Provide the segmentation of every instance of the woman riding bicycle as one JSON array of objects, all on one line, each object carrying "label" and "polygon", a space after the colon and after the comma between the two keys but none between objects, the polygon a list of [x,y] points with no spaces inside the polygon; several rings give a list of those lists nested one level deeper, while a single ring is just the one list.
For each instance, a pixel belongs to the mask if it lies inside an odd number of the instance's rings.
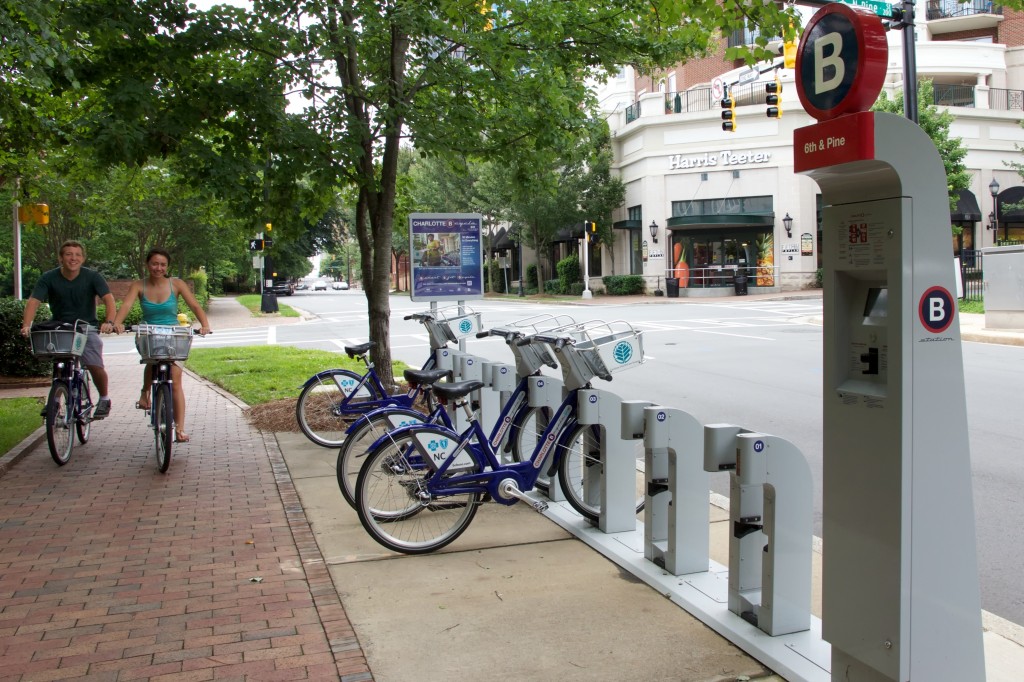
[{"label": "woman riding bicycle", "polygon": [[[161,248],[153,248],[146,255],[146,266],[148,275],[145,279],[133,282],[123,300],[113,324],[118,334],[124,331],[123,322],[127,317],[135,300],[140,300],[143,322],[150,325],[178,326],[178,296],[182,297],[201,324],[199,334],[204,335],[210,332],[210,326],[206,315],[188,286],[182,280],[167,276],[167,271],[170,264],[170,254]],[[188,443],[189,437],[185,429],[185,400],[180,366],[172,363],[171,368],[173,383],[173,399],[175,422],[175,441]],[[140,398],[135,407],[145,410],[150,408],[149,390],[152,379],[152,366],[147,364]]]}]

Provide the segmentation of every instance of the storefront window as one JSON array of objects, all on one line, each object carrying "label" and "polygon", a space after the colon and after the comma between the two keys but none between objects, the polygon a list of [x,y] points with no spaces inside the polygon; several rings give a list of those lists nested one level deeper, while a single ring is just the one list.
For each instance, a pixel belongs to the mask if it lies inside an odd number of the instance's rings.
[{"label": "storefront window", "polygon": [[[745,230],[726,230],[694,232],[682,230],[673,230],[671,238],[671,276],[680,278],[680,287],[700,288],[724,286],[732,286],[735,272],[742,267],[748,269],[747,274],[753,275],[755,267],[765,270],[765,275],[771,272],[774,265],[772,233],[768,230]],[[771,286],[775,282],[772,274],[770,283],[767,277],[761,277],[760,285]],[[758,284],[757,279],[751,279],[751,285]],[[762,249],[769,254],[761,254]]]},{"label": "storefront window", "polygon": [[642,248],[641,239],[641,230],[629,230],[630,256],[630,274],[643,274]]}]

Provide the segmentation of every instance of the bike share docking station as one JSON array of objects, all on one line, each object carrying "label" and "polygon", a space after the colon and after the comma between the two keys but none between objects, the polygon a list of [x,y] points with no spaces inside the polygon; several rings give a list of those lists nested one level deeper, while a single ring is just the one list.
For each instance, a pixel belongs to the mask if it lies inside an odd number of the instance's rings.
[{"label": "bike share docking station", "polygon": [[[897,682],[982,682],[985,674],[961,343],[949,250],[947,185],[943,163],[929,137],[913,121],[870,111],[885,77],[889,51],[880,19],[869,11],[834,2],[819,10],[807,25],[797,50],[797,89],[803,108],[820,122],[794,132],[794,169],[817,183],[821,191],[824,272],[823,491],[822,617],[810,617],[811,480],[806,461],[788,441],[727,425],[708,425],[700,441],[692,418],[675,409],[654,407],[645,409],[648,493],[642,546],[635,531],[606,534],[577,521],[553,504],[546,514],[790,681]],[[729,567],[704,561],[708,485],[696,462],[706,470],[730,472]]]}]

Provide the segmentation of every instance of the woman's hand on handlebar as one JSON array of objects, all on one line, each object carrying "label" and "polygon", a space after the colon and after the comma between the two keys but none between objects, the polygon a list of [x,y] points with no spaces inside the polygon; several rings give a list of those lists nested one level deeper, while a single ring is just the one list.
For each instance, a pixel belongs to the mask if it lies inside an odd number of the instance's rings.
[{"label": "woman's hand on handlebar", "polygon": [[196,332],[202,336],[212,334],[212,331],[208,325],[204,325],[199,328],[200,329]]}]

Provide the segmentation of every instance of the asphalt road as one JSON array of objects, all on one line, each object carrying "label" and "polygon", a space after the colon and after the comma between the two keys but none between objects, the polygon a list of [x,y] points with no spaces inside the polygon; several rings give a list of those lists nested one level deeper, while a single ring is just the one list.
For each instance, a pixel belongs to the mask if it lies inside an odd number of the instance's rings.
[{"label": "asphalt road", "polygon": [[[812,318],[821,316],[821,300],[761,301],[730,298],[715,303],[587,306],[552,305],[527,302],[477,302],[470,307],[482,314],[484,327],[540,313],[572,315],[578,322],[589,319],[626,320],[644,331],[645,365],[615,375],[611,385],[596,379],[594,387],[610,389],[625,399],[645,399],[689,411],[702,423],[730,423],[787,438],[800,448],[810,462],[815,488],[815,533],[821,533],[822,410],[822,333]],[[1024,554],[1024,526],[1015,522],[1023,512],[1020,491],[1024,485],[1024,465],[1016,456],[1024,450],[1024,423],[1015,415],[1015,390],[1024,383],[1024,347],[964,342],[963,349],[983,609],[1019,624],[1024,624],[1024,590],[1018,578]],[[365,302],[361,291],[300,292],[281,301],[316,314],[319,319],[301,324],[241,330],[220,330],[203,345],[246,345],[270,343],[336,350],[349,343],[367,340]],[[427,356],[428,340],[420,324],[400,319],[406,314],[430,307],[401,297],[392,298],[392,345],[394,357],[419,366]],[[491,339],[469,341],[467,350],[488,359],[511,362],[511,354],[501,341]],[[130,340],[126,338],[105,340],[107,352],[134,352]],[[715,491],[728,495],[727,474],[715,474],[711,485]]]}]

